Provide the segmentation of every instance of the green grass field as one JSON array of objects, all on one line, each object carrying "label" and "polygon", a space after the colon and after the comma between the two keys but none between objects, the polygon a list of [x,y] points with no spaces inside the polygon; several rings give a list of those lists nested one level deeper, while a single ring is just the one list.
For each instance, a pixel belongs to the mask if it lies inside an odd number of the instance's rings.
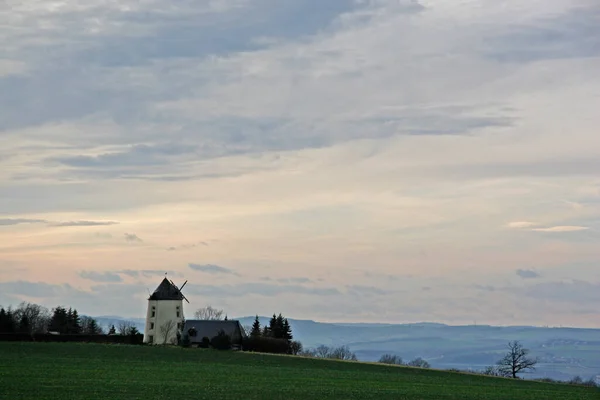
[{"label": "green grass field", "polygon": [[0,399],[14,400],[29,399],[42,400],[49,399],[124,400],[145,399],[234,399],[238,400],[263,399],[454,399],[542,400],[600,399],[600,389],[564,385],[512,380],[431,370],[426,370],[349,362],[342,362],[235,352],[222,352],[211,350],[113,345],[45,343],[5,343],[0,343]]}]

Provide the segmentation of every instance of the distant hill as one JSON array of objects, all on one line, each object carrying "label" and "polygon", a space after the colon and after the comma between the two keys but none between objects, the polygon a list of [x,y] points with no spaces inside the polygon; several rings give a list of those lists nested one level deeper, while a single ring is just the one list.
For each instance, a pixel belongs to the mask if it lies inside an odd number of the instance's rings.
[{"label": "distant hill", "polygon": [[[341,324],[289,319],[295,339],[301,341],[306,349],[321,345],[334,346],[347,345],[354,351],[359,359],[365,361],[377,361],[384,353],[392,353],[400,356],[407,361],[416,357],[421,357],[429,361],[432,367],[444,369],[455,368],[463,370],[480,370],[495,363],[505,352],[507,343],[512,340],[518,340],[527,348],[531,350],[531,355],[540,358],[536,371],[526,376],[531,378],[548,377],[555,379],[566,380],[578,375],[585,379],[600,375],[600,329],[554,328],[523,326],[500,327],[485,325],[454,326],[427,322],[406,324],[345,323]],[[125,319],[117,316],[95,317],[103,328],[118,323]],[[133,322],[140,331],[144,331],[144,318],[126,319]],[[237,317],[243,326],[251,326],[255,317]],[[260,320],[262,325],[268,324],[270,317],[262,316]]]}]

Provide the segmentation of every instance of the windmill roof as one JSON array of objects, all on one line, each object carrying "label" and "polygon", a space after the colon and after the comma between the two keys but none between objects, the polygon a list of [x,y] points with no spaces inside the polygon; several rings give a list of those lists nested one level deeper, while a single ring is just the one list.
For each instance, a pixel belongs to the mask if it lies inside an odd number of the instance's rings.
[{"label": "windmill roof", "polygon": [[183,300],[183,295],[179,289],[166,278],[163,279],[163,280],[149,298],[149,300]]}]

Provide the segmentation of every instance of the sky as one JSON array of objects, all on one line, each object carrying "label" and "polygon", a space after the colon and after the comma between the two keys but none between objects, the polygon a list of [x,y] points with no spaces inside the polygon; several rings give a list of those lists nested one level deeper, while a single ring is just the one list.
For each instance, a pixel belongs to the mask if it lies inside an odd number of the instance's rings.
[{"label": "sky", "polygon": [[187,280],[185,314],[207,305],[224,309],[229,316],[284,314],[288,317],[336,322],[434,322],[468,324],[600,327],[600,4],[595,0],[169,0],[3,0],[0,6],[0,226],[0,304],[6,306],[28,301],[48,306],[74,306],[82,314],[144,317],[148,295],[166,275],[180,286]]}]

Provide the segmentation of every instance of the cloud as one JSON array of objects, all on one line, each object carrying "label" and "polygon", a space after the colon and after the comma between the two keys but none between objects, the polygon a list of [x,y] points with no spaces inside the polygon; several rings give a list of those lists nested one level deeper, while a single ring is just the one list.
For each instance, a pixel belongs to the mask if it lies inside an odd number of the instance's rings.
[{"label": "cloud", "polygon": [[520,295],[518,296],[533,298],[542,300],[560,302],[572,304],[578,306],[584,306],[590,304],[597,304],[600,300],[600,283],[588,282],[577,280],[568,280],[564,281],[546,282],[520,287],[512,287],[504,288],[504,290]]},{"label": "cloud", "polygon": [[[313,281],[312,279],[305,277],[292,277],[288,278],[280,278],[276,280],[277,282],[282,283],[297,283],[301,284],[306,283],[312,283]],[[270,280],[270,278],[266,277],[267,278],[263,278],[263,280]]]},{"label": "cloud", "polygon": [[35,219],[17,218],[12,219],[8,218],[10,219],[0,219],[0,226],[8,226],[22,224],[46,223],[47,221],[39,219]]},{"label": "cloud", "polygon": [[237,275],[237,273],[231,269],[212,264],[202,264],[188,263],[188,267],[196,271],[204,272],[212,274],[230,274]]},{"label": "cloud", "polygon": [[588,227],[578,226],[552,226],[554,227],[540,228],[536,228],[531,230],[533,231],[540,232],[561,233],[573,232],[584,231],[589,229]]},{"label": "cloud", "polygon": [[580,226],[560,226],[544,227],[534,228],[537,224],[533,222],[523,221],[516,221],[516,222],[507,223],[507,227],[515,229],[525,229],[531,231],[538,232],[561,233],[570,232],[574,232],[588,230],[588,227]]},{"label": "cloud", "polygon": [[531,270],[517,269],[516,272],[517,275],[524,279],[528,279],[539,278],[541,275],[537,272],[533,270]]},{"label": "cloud", "polygon": [[178,246],[171,246],[166,249],[169,251],[171,251],[184,250],[196,248],[200,246],[209,246],[208,242],[202,241],[201,242],[190,244],[186,244]]},{"label": "cloud", "polygon": [[122,278],[116,273],[108,272],[86,271],[83,271],[78,274],[83,278],[91,281],[100,282],[122,282]]},{"label": "cloud", "polygon": [[384,289],[373,286],[357,285],[348,285],[347,288],[349,292],[355,295],[367,296],[380,295],[385,295],[390,293],[389,291]]},{"label": "cloud", "polygon": [[50,226],[59,227],[77,227],[98,226],[106,226],[115,225],[119,222],[109,221],[69,221],[67,222],[61,222],[51,223]]},{"label": "cloud", "polygon": [[125,233],[124,236],[126,241],[129,242],[142,242],[144,241],[135,234],[133,234]]},{"label": "cloud", "polygon": [[13,218],[9,218],[7,219],[0,219],[0,226],[6,226],[22,224],[31,224],[44,223],[48,225],[54,227],[72,227],[99,226],[105,226],[118,224],[118,222],[110,221],[85,221],[87,220],[79,221],[52,222],[42,219]]},{"label": "cloud", "polygon": [[188,293],[203,296],[214,296],[241,297],[251,295],[268,296],[275,296],[285,294],[296,294],[322,296],[332,296],[341,294],[340,291],[334,288],[309,287],[298,285],[282,285],[262,283],[242,283],[244,284],[212,286],[214,285],[205,285],[189,284],[186,286]]},{"label": "cloud", "polygon": [[148,277],[161,276],[165,276],[165,273],[170,276],[180,276],[179,272],[171,270],[143,270],[145,269],[137,270],[128,269],[124,270],[113,271],[116,273],[136,278],[141,276]]},{"label": "cloud", "polygon": [[514,221],[516,222],[511,222],[507,224],[507,227],[511,228],[520,229],[524,228],[528,228],[532,227],[536,225],[537,224],[533,222],[523,221]]},{"label": "cloud", "polygon": [[26,63],[21,61],[12,60],[8,59],[0,58],[0,78],[7,77],[13,75],[23,75],[27,73],[28,67]]},{"label": "cloud", "polygon": [[496,287],[491,285],[483,285],[477,284],[473,287],[479,290],[490,292],[492,292],[496,291]]},{"label": "cloud", "polygon": [[64,296],[79,295],[85,293],[68,284],[50,284],[42,282],[20,281],[0,282],[0,292],[18,296],[25,296],[38,299],[47,298],[55,298]]},{"label": "cloud", "polygon": [[[27,275],[3,272],[3,278],[45,280],[81,269],[82,258],[88,270],[113,273],[105,265],[123,265],[122,280],[158,283],[168,266],[183,275],[192,272],[187,261],[206,259],[271,279],[268,286],[206,287],[207,292],[231,300],[231,312],[269,310],[274,301],[291,314],[333,319],[406,319],[405,309],[390,310],[385,304],[419,303],[417,318],[458,318],[473,312],[506,322],[547,315],[549,319],[574,321],[571,314],[534,301],[526,316],[519,302],[504,305],[501,315],[493,311],[506,292],[471,287],[475,281],[500,287],[494,276],[506,277],[506,264],[544,271],[544,279],[519,280],[525,286],[554,279],[551,266],[567,262],[597,264],[600,208],[597,173],[599,165],[597,96],[599,91],[597,2],[559,0],[541,3],[517,1],[443,2],[400,0],[355,1],[339,0],[176,1],[167,8],[158,0],[63,1],[49,13],[44,1],[11,2],[11,16],[0,33],[3,50],[0,71],[0,192],[2,259],[27,264]],[[80,299],[85,306],[143,314],[147,288],[133,294],[107,287],[116,297],[97,301],[102,292]],[[127,230],[95,229],[84,235],[77,231],[100,216],[128,224]],[[577,276],[594,283],[598,273],[590,267]],[[208,247],[195,247],[195,238],[221,239]],[[91,234],[109,230],[118,240],[101,240]],[[145,247],[135,233],[122,232],[153,232]],[[69,225],[80,220],[80,228],[47,228],[55,223]],[[326,299],[309,293],[316,289],[330,293]],[[466,284],[465,294],[447,285]],[[578,235],[569,226],[590,228]],[[461,270],[476,265],[466,278]]]}]

